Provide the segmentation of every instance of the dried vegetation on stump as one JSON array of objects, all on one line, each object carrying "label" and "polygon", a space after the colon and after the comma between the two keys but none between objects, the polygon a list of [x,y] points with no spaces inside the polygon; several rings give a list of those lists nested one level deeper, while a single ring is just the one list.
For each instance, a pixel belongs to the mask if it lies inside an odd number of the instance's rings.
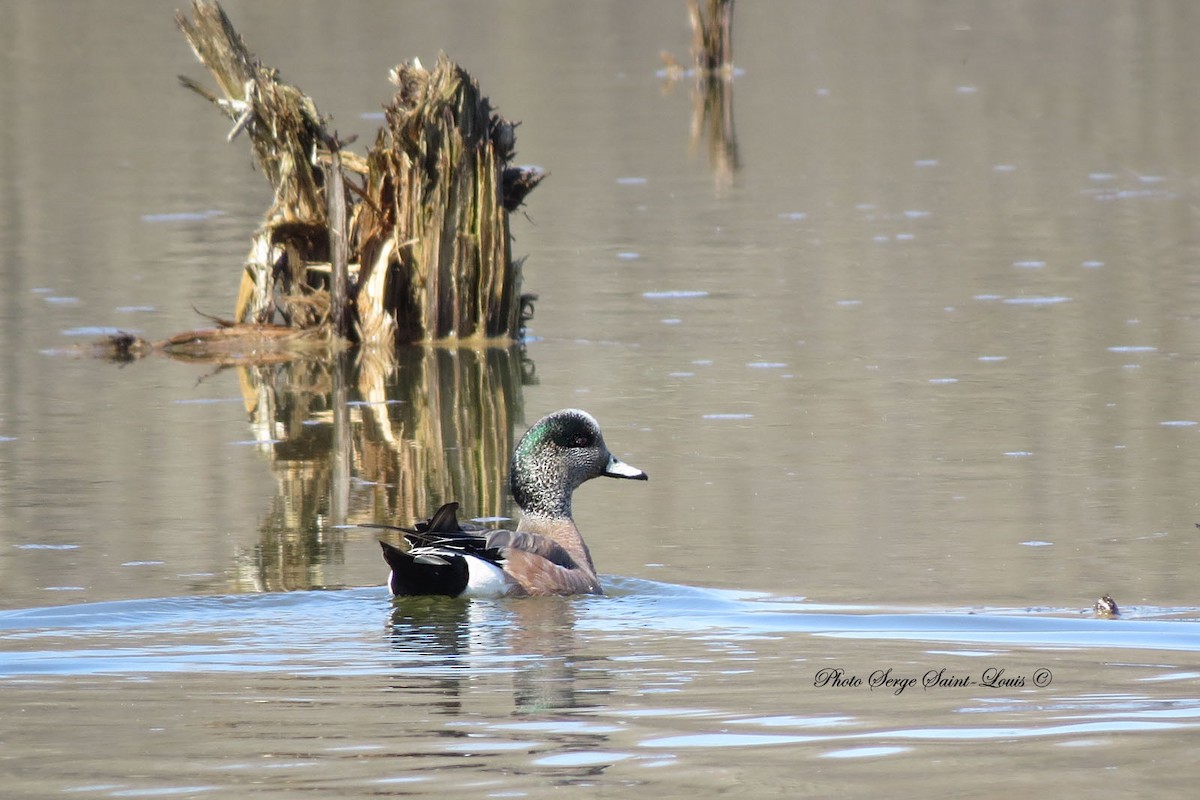
[{"label": "dried vegetation on stump", "polygon": [[386,124],[365,158],[344,150],[311,99],[254,58],[219,5],[209,0],[192,0],[192,19],[180,11],[176,21],[191,47],[216,80],[219,92],[211,92],[184,76],[182,83],[211,101],[234,122],[228,138],[248,135],[257,163],[274,188],[274,200],[252,244],[242,277],[232,329],[254,335],[281,327],[334,341],[344,339],[386,345],[452,340],[517,342],[533,297],[521,294],[520,265],[511,255],[509,216],[543,177],[540,169],[511,167],[516,125],[495,114],[472,77],[442,54],[431,72],[416,62],[396,67],[390,76],[398,91],[385,109]]}]

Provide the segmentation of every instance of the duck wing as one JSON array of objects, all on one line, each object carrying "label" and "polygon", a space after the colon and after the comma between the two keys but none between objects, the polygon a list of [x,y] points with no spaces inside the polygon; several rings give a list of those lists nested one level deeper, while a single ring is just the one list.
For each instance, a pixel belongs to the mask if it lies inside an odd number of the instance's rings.
[{"label": "duck wing", "polygon": [[389,585],[393,594],[399,596],[426,595],[469,596],[602,594],[598,578],[590,569],[579,564],[566,549],[551,538],[536,533],[491,529],[469,523],[460,523],[457,518],[458,503],[446,503],[428,519],[420,521],[410,528],[378,524],[365,526],[402,531],[407,549],[380,541],[384,557],[391,569]]},{"label": "duck wing", "polygon": [[522,594],[541,596],[553,595],[603,594],[598,578],[591,569],[580,565],[565,548],[550,538],[535,533],[498,530],[488,534],[487,544],[502,554],[504,569],[518,585]]},{"label": "duck wing", "polygon": [[557,566],[567,569],[578,569],[579,565],[565,548],[549,538],[535,533],[504,530],[493,530],[486,537],[487,547],[507,552],[520,551],[546,560]]}]

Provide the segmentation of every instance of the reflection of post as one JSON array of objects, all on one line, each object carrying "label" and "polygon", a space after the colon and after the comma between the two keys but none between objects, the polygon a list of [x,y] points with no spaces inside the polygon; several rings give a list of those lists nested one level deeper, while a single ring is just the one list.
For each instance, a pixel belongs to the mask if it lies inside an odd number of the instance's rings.
[{"label": "reflection of post", "polygon": [[688,0],[689,18],[693,35],[692,53],[695,65],[696,82],[693,95],[692,146],[696,146],[702,137],[707,138],[709,163],[713,171],[718,194],[732,185],[734,174],[739,167],[733,121],[733,87],[732,24],[733,0],[706,0],[706,12],[702,12],[698,0]]},{"label": "reflection of post", "polygon": [[345,524],[349,513],[350,461],[351,440],[346,391],[348,359],[340,355],[333,364],[332,377],[332,397],[331,402],[333,422],[333,445],[330,496],[330,514],[332,523],[335,527]]},{"label": "reflection of post", "polygon": [[697,147],[701,139],[706,139],[709,165],[712,170],[717,190],[721,193],[733,184],[734,175],[740,168],[733,113],[733,76],[729,74],[706,73],[698,76],[693,94],[693,109],[691,145]]},{"label": "reflection of post", "polygon": [[689,21],[692,29],[692,47],[693,69],[685,71],[671,54],[664,51],[666,90],[686,74],[694,76],[690,144],[694,152],[706,139],[709,165],[713,172],[718,195],[730,187],[740,166],[734,125],[733,106],[732,18],[733,0],[705,0],[704,10],[698,0],[688,0]]}]

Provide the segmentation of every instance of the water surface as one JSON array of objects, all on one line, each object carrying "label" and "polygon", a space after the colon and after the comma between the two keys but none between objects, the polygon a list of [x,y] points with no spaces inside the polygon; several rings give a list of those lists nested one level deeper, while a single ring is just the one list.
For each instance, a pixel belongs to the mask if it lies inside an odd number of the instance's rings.
[{"label": "water surface", "polygon": [[88,603],[0,613],[0,675],[10,711],[1,730],[14,776],[32,791],[101,797],[330,791],[353,797],[406,789],[419,795],[465,791],[487,796],[546,796],[572,786],[589,796],[621,793],[633,785],[666,793],[744,791],[756,796],[814,781],[828,790],[853,774],[864,782],[850,796],[873,796],[883,775],[923,769],[914,785],[985,789],[997,757],[1018,773],[1036,772],[1049,759],[1078,764],[1071,785],[1100,787],[1107,778],[1084,767],[1090,761],[1122,770],[1119,780],[1151,780],[1156,769],[1148,757],[1186,759],[1200,715],[1194,689],[1200,633],[1194,620],[1164,619],[1161,610],[1129,609],[1124,620],[1097,620],[1067,608],[1027,611],[823,606],[789,598],[608,577],[608,597],[512,601],[390,600],[382,588]]},{"label": "water surface", "polygon": [[[237,369],[153,359],[120,366],[62,353],[114,329],[160,338],[204,323],[191,309],[228,315],[248,243],[270,198],[241,141],[226,145],[227,122],[175,83],[177,73],[203,78],[162,4],[8,3],[0,42],[0,669],[5,796],[295,796],[305,793],[509,796],[628,795],[994,796],[1027,793],[1178,795],[1195,784],[1197,494],[1200,459],[1200,239],[1196,224],[1200,54],[1195,3],[751,3],[736,8],[736,78],[716,96],[731,124],[714,126],[690,80],[665,83],[658,52],[688,49],[683,3],[226,3],[254,51],[315,97],[340,134],[371,138],[395,62],[444,50],[473,72],[501,113],[518,121],[518,157],[550,171],[512,227],[526,285],[541,298],[523,351],[405,352],[392,367],[354,362]],[[650,473],[649,483],[593,482],[578,493],[575,512],[612,595],[547,603],[389,604],[374,534],[355,522],[408,522],[450,499],[479,517],[513,517],[503,470],[511,444],[533,418],[564,405],[591,410],[616,454]],[[814,685],[826,667],[850,677],[1002,674],[1026,685],[883,688]],[[1122,606],[1120,619],[1094,619],[1089,608],[1105,592]]]}]

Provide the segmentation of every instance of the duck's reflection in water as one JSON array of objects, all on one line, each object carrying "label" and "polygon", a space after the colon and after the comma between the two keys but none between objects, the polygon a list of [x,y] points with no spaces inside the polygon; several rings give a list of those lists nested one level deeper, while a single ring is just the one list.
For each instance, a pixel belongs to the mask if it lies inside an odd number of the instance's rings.
[{"label": "duck's reflection in water", "polygon": [[[489,600],[436,597],[411,597],[394,600],[388,635],[400,661],[391,687],[427,692],[435,686],[442,696],[434,705],[445,713],[460,714],[468,696],[490,703],[499,695],[510,696],[515,713],[532,713],[579,707],[576,688],[580,652],[574,629],[578,598],[550,597]],[[589,669],[592,679],[598,673]]]}]

